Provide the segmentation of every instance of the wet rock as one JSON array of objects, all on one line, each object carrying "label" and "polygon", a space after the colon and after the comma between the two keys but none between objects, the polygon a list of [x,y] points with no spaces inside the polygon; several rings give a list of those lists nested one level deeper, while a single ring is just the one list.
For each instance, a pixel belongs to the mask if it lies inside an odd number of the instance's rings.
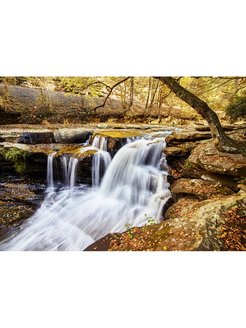
[{"label": "wet rock", "polygon": [[37,148],[32,149],[29,145],[20,144],[2,143],[0,146],[0,151],[1,157],[0,155],[1,167],[2,169],[0,173],[2,174],[10,172],[20,175],[24,175],[32,177],[41,178],[46,178],[47,154],[43,152]]},{"label": "wet rock", "polygon": [[233,191],[227,187],[219,183],[220,182],[198,179],[191,179],[182,178],[180,179],[176,180],[171,189],[172,194],[179,195],[192,195],[200,199],[206,199],[212,196],[213,195],[221,194],[222,195],[228,195],[233,194]]},{"label": "wet rock", "polygon": [[[76,158],[78,158],[77,175],[77,182],[81,184],[84,184],[91,185],[92,181],[92,165],[93,155],[97,152],[95,151],[89,150],[82,153],[77,156],[75,155]],[[54,173],[55,177],[56,181],[57,180],[63,181],[63,176],[62,157],[60,156],[56,156],[54,160],[55,160],[55,165],[56,169]],[[67,155],[62,155],[65,156]]]},{"label": "wet rock", "polygon": [[131,130],[125,129],[120,130],[117,128],[118,129],[111,130],[99,131],[95,131],[94,136],[95,137],[96,135],[107,139],[107,148],[111,155],[112,156],[114,156],[119,149],[127,143],[127,139],[130,138],[134,138],[143,135],[142,131]]},{"label": "wet rock", "polygon": [[176,145],[166,147],[164,151],[164,152],[166,155],[167,159],[172,158],[181,157],[185,156],[191,152],[199,143],[199,141],[197,142],[188,142],[180,143]]},{"label": "wet rock", "polygon": [[21,136],[18,141],[18,143],[31,144],[45,144],[54,143],[55,141],[54,135],[53,132],[24,132]]},{"label": "wet rock", "polygon": [[54,136],[55,142],[60,143],[64,143],[68,144],[75,143],[79,144],[84,143],[88,140],[92,133],[89,131],[81,131],[81,129],[61,129],[59,130],[54,132]]},{"label": "wet rock", "polygon": [[208,141],[210,142],[203,143],[197,146],[192,152],[187,161],[186,166],[197,167],[203,169],[208,172],[234,176],[241,177],[246,177],[246,157],[240,154],[234,154],[222,152],[218,151],[213,141]]}]

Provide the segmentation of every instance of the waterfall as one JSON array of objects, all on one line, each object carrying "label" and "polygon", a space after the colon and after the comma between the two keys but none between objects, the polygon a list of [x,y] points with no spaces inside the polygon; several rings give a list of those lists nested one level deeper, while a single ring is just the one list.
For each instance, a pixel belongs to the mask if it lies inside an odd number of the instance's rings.
[{"label": "waterfall", "polygon": [[[146,224],[146,219],[151,218],[157,222],[161,221],[163,207],[170,196],[169,185],[167,181],[167,172],[160,169],[160,163],[165,164],[165,158],[163,151],[165,144],[165,138],[149,140],[143,138],[126,144],[116,153],[102,179],[101,184],[98,188],[91,188],[84,186],[77,187],[72,193],[66,189],[55,192],[50,190],[41,206],[31,218],[22,226],[23,230],[0,246],[0,250],[83,250],[92,243],[109,233],[122,232],[131,226],[142,226]],[[105,142],[97,138],[95,142],[100,147],[104,148]],[[76,167],[75,160],[70,167]],[[71,173],[70,182],[72,177]]]},{"label": "waterfall", "polygon": [[47,182],[48,188],[54,188],[54,182],[53,165],[53,161],[55,154],[56,153],[52,153],[48,155],[47,162]]},{"label": "waterfall", "polygon": [[99,187],[100,182],[111,161],[111,157],[109,153],[107,151],[107,138],[96,135],[93,140],[92,145],[94,147],[98,149],[97,154],[96,152],[93,156],[92,167],[92,186],[95,187]]},{"label": "waterfall", "polygon": [[68,186],[69,184],[69,179],[68,164],[68,157],[64,155],[64,156],[61,157],[61,161],[63,174],[63,178],[64,184]]},{"label": "waterfall", "polygon": [[93,140],[92,145],[94,147],[101,150],[106,151],[107,151],[107,138],[97,135],[96,135]]},{"label": "waterfall", "polygon": [[68,161],[68,157],[64,155],[64,156],[61,157],[61,162],[63,170],[63,178],[65,186],[69,186],[71,190],[76,184],[77,173],[78,159],[76,158],[70,157]]}]

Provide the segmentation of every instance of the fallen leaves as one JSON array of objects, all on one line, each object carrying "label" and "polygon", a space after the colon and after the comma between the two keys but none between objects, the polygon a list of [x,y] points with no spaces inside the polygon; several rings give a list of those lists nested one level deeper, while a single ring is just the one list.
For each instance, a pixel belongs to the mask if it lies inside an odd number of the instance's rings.
[{"label": "fallen leaves", "polygon": [[221,232],[218,237],[218,238],[222,240],[225,250],[234,251],[241,251],[246,250],[246,211],[245,207],[240,204],[231,208],[224,212],[224,223],[221,227]]}]

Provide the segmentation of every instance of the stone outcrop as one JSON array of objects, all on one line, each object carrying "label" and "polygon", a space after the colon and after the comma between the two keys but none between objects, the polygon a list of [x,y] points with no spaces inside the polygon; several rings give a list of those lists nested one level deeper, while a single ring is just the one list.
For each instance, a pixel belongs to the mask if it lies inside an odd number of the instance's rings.
[{"label": "stone outcrop", "polygon": [[133,228],[122,234],[111,234],[106,236],[94,244],[89,246],[87,250],[120,250],[129,250],[134,251],[142,250],[171,251],[175,250],[188,251],[202,250],[211,251],[236,250],[246,250],[246,235],[245,231],[246,223],[246,192],[239,192],[238,194],[230,196],[225,196],[221,199],[213,200],[212,199],[199,202],[194,201],[188,206],[183,207],[176,218],[174,212],[171,219],[164,221],[160,224],[155,224],[139,228]]},{"label": "stone outcrop", "polygon": [[84,131],[80,129],[60,129],[53,132],[52,131],[48,132],[25,132],[19,137],[18,142],[19,143],[30,144],[48,144],[52,143],[71,144],[75,144],[73,143],[80,144],[85,143],[89,138],[91,136],[91,132],[87,131]]},{"label": "stone outcrop", "polygon": [[172,194],[179,195],[179,196],[190,195],[199,199],[207,199],[214,195],[228,195],[233,194],[233,191],[229,188],[227,186],[223,186],[220,182],[216,181],[207,180],[199,179],[191,179],[181,178],[174,182],[171,189]]},{"label": "stone outcrop", "polygon": [[12,174],[16,174],[20,175],[23,174],[27,176],[39,178],[46,178],[47,153],[43,149],[22,144],[14,144],[5,142],[0,144],[0,155],[1,167],[2,169],[0,173],[3,175],[11,173]]},{"label": "stone outcrop", "polygon": [[92,134],[90,131],[84,131],[80,129],[61,129],[54,132],[54,138],[56,143],[75,144],[73,143],[79,144],[87,142],[89,138]]},{"label": "stone outcrop", "polygon": [[192,141],[202,140],[211,138],[211,132],[209,131],[198,131],[195,129],[185,129],[184,127],[184,129],[177,131],[176,131],[166,138],[167,143],[168,145],[172,145],[179,142]]},{"label": "stone outcrop", "polygon": [[208,172],[234,176],[239,177],[246,177],[246,157],[240,154],[236,154],[226,153],[218,151],[213,141],[208,141],[210,142],[203,143],[197,146],[192,152],[187,161],[186,165],[188,166],[200,168]]},{"label": "stone outcrop", "polygon": [[54,143],[55,141],[54,135],[53,132],[24,132],[20,137],[18,140],[18,143],[29,144],[45,144]]}]

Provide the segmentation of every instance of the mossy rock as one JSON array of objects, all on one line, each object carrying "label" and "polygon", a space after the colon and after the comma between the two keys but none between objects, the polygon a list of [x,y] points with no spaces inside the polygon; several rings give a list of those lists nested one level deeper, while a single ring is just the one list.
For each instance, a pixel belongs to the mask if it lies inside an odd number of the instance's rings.
[{"label": "mossy rock", "polygon": [[143,135],[143,132],[134,130],[126,129],[125,130],[121,129],[119,130],[112,130],[100,131],[96,131],[94,134],[94,136],[97,135],[110,138],[122,139],[139,136]]},{"label": "mossy rock", "polygon": [[4,174],[8,172],[10,173],[14,173],[18,175],[26,175],[34,177],[42,178],[46,178],[47,158],[47,153],[40,151],[37,149],[28,149],[31,147],[36,147],[34,146],[21,145],[16,144],[18,147],[12,147],[10,143],[9,145],[0,146],[0,157],[2,157],[1,169],[2,167],[1,173]]},{"label": "mossy rock", "polygon": [[27,152],[21,149],[15,148],[7,148],[1,147],[0,149],[0,153],[5,160],[13,163],[13,166],[16,172],[20,174],[21,174],[25,171],[26,167],[26,160],[29,156],[30,154]]}]

